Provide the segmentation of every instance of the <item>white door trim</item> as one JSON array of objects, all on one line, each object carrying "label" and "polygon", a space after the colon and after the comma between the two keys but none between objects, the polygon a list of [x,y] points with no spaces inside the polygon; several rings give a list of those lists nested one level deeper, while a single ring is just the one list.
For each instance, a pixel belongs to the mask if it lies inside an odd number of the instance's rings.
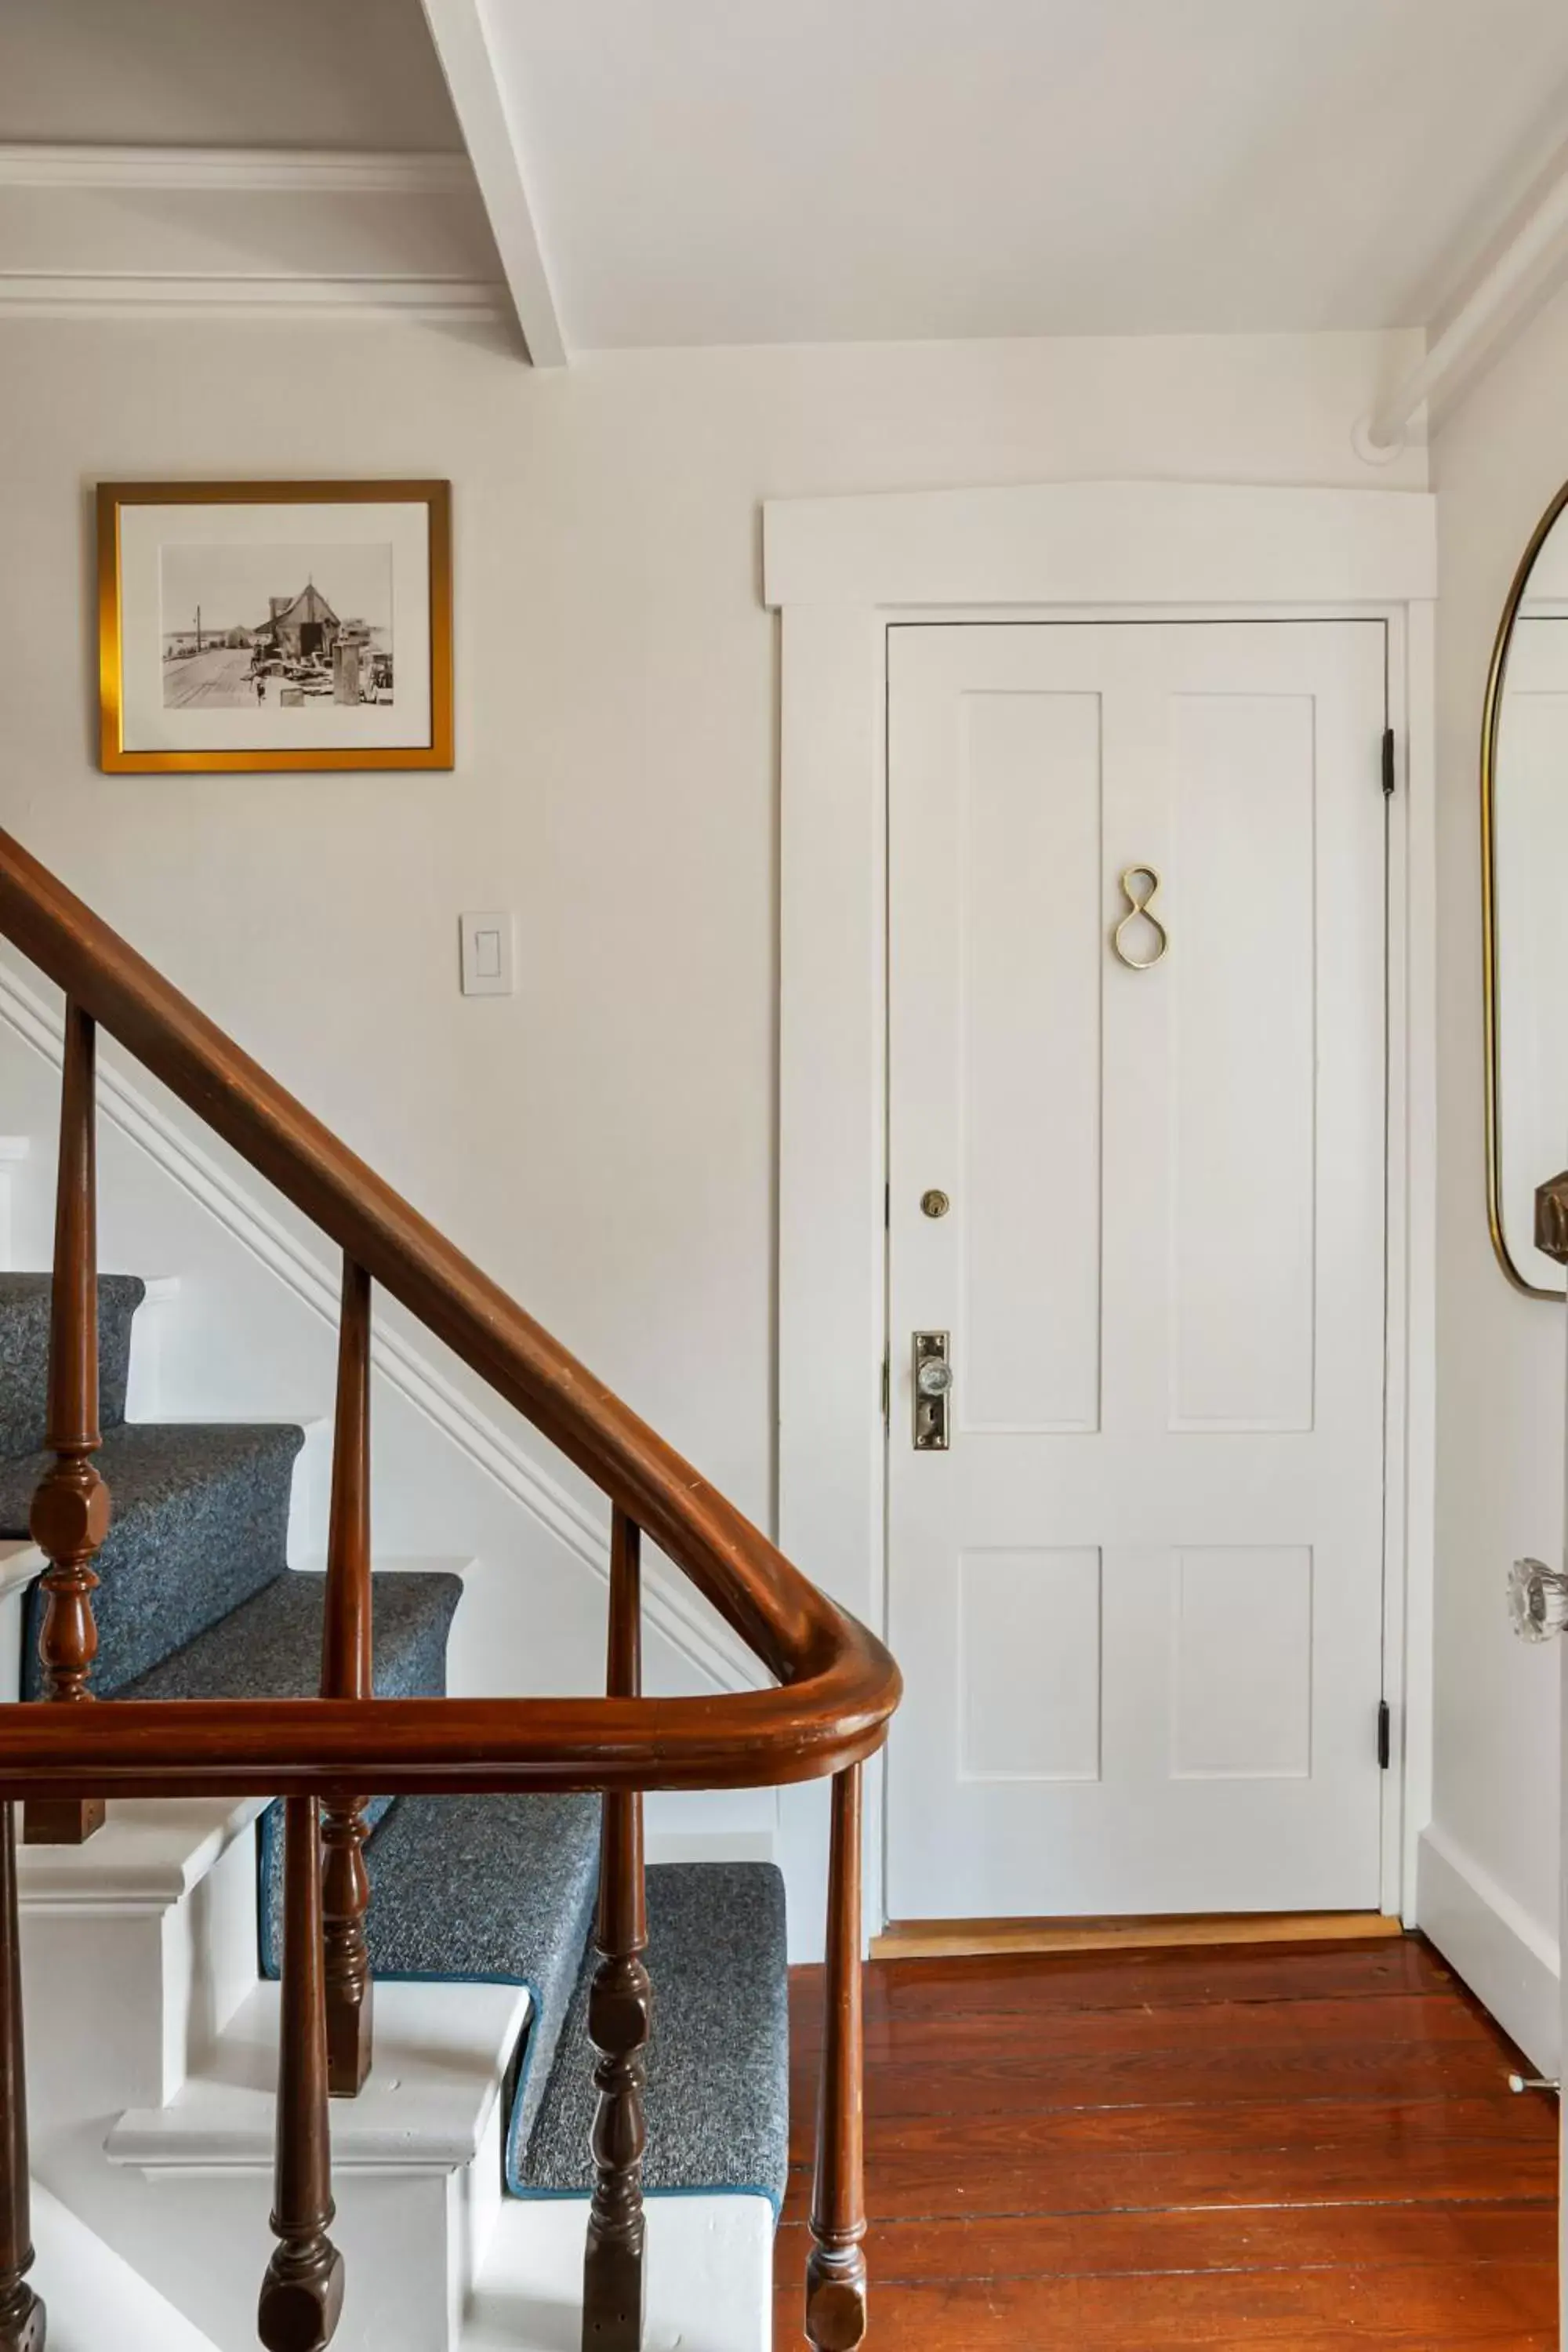
[{"label": "white door trim", "polygon": [[[1436,500],[1427,493],[1169,483],[1085,483],[768,502],[764,509],[764,602],[782,614],[778,1390],[778,1537],[784,1549],[847,1607],[876,1627],[885,1624],[885,1439],[880,1391],[886,1335],[886,631],[897,620],[1380,617],[1388,624],[1390,705],[1398,743],[1398,785],[1390,811],[1390,1033],[1386,1671],[1395,1754],[1384,1801],[1383,1908],[1414,1918],[1415,1838],[1429,1817],[1435,1414],[1435,695]],[[824,1808],[809,1790],[781,1795],[781,1843],[794,1872],[810,1873],[825,1847]],[[869,1872],[868,1926],[882,1925],[881,1872]],[[880,1853],[880,1790],[873,1776],[874,1850]]]}]

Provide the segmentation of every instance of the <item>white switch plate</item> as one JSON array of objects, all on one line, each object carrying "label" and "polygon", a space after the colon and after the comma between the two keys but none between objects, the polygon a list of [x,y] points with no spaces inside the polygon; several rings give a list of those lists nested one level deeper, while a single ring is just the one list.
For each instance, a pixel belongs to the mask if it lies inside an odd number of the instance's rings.
[{"label": "white switch plate", "polygon": [[466,912],[460,915],[460,967],[462,992],[466,995],[511,995],[514,992],[513,919],[509,911]]}]

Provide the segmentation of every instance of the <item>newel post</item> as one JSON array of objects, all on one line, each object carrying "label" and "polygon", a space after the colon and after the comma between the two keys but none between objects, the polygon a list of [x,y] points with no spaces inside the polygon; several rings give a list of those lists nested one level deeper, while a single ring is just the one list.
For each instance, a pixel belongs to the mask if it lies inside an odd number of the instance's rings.
[{"label": "newel post", "polygon": [[274,2205],[269,2225],[278,2240],[258,2298],[258,2332],[267,2352],[322,2352],[334,2334],[342,2308],[344,2282],[342,2257],[327,2234],[335,2211],[331,2194],[327,2052],[322,1953],[321,1859],[318,1800],[296,1795],[286,1800],[284,1930],[278,2077]]},{"label": "newel post", "polygon": [[833,1782],[825,1995],[825,2025],[820,2080],[815,2179],[810,2224],[814,2244],[806,2273],[805,2333],[816,2352],[849,2352],[865,2337],[867,2324],[863,2147],[862,1899],[861,1895],[862,1808],[861,1769],[857,1763],[838,1774]]},{"label": "newel post", "polygon": [[42,2352],[46,2340],[46,2309],[26,2282],[34,2258],[30,2227],[30,2186],[14,1804],[0,1803],[0,2352]]},{"label": "newel post", "polygon": [[[91,1458],[100,1447],[95,1149],[95,1024],[79,1005],[71,1001],[66,1007],[46,1444],[57,1456],[33,1498],[29,1530],[50,1564],[41,1580],[47,1606],[38,1642],[47,1699],[76,1704],[90,1700],[89,1675],[99,1641],[90,1596],[99,1583],[92,1563],[109,1530],[110,1494]],[[80,1843],[102,1825],[104,1801],[41,1796],[27,1800],[24,1832],[28,1843]]]},{"label": "newel post", "polygon": [[[590,1990],[589,2034],[598,2056],[594,2077],[598,2097],[590,2142],[596,2169],[587,2231],[583,2326],[583,2352],[641,2352],[646,2305],[645,2221],[640,2179],[647,2136],[643,2103],[647,2046],[651,2026],[651,1984],[642,1958],[647,1943],[642,1795],[636,1791],[610,1791],[603,1799],[599,1899],[595,1937],[601,1960]],[[617,1507],[613,1520],[606,1696],[637,1697],[641,1688],[640,1529]]]},{"label": "newel post", "polygon": [[[369,1275],[350,1258],[344,1260],[321,1687],[322,1698],[364,1700],[373,1696],[370,1465],[371,1284]],[[364,1929],[371,1891],[363,1851],[367,1832],[365,1796],[333,1790],[323,1808],[326,2013],[331,2095],[355,2097],[370,2072],[373,2051],[374,1984]]]}]

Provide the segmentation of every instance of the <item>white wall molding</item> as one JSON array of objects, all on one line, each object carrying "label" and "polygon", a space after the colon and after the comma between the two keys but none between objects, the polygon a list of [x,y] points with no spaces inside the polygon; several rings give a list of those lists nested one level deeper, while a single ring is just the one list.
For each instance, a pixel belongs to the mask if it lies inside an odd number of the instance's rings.
[{"label": "white wall molding", "polygon": [[1165,605],[1405,602],[1436,593],[1436,500],[1426,492],[1112,480],[767,501],[764,507],[764,601],[776,609],[809,604],[901,610],[931,606]]},{"label": "white wall molding", "polygon": [[110,273],[0,269],[0,314],[32,316],[84,315],[101,319],[122,315],[304,318],[387,320],[496,320],[509,315],[505,288],[481,279],[377,274],[334,276],[132,272]]},{"label": "white wall molding", "polygon": [[452,195],[474,194],[473,170],[466,154],[433,152],[65,144],[0,142],[0,187],[136,191],[174,190],[352,194]]},{"label": "white wall molding", "polygon": [[1561,1959],[1558,1943],[1467,1853],[1434,1824],[1421,1835],[1415,1922],[1543,2075],[1558,2074],[1562,2048]]},{"label": "white wall molding", "polygon": [[537,368],[565,364],[568,352],[522,171],[516,129],[498,72],[479,0],[423,0],[424,12],[469,154],[530,359]]},{"label": "white wall molding", "polygon": [[[97,1084],[100,1110],[309,1308],[335,1329],[340,1314],[340,1276],[177,1124],[113,1062],[100,1059]],[[480,1409],[423,1350],[382,1319],[374,1332],[374,1370],[607,1588],[609,1577],[608,1524],[547,1474],[510,1429]],[[649,1623],[704,1677],[725,1690],[753,1686],[763,1671],[682,1578],[654,1552],[645,1559],[645,1605]],[[0,1018],[55,1067],[63,1061],[60,1015],[11,968],[0,963]]]}]

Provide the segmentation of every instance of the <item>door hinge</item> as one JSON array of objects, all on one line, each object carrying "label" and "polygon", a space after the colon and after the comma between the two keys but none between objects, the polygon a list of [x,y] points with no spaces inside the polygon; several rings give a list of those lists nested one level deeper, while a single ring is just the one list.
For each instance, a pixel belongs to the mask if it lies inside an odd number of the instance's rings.
[{"label": "door hinge", "polygon": [[1386,1699],[1379,1702],[1377,1723],[1377,1759],[1380,1769],[1388,1770],[1391,1761],[1391,1708]]},{"label": "door hinge", "polygon": [[1389,726],[1384,732],[1382,751],[1382,789],[1385,798],[1392,798],[1395,790],[1396,761],[1394,730]]},{"label": "door hinge", "polygon": [[890,1357],[885,1352],[880,1368],[880,1397],[882,1416],[885,1424],[889,1423],[890,1416]]},{"label": "door hinge", "polygon": [[890,1229],[890,1181],[885,1183],[884,1192],[884,1223],[885,1229]]}]

